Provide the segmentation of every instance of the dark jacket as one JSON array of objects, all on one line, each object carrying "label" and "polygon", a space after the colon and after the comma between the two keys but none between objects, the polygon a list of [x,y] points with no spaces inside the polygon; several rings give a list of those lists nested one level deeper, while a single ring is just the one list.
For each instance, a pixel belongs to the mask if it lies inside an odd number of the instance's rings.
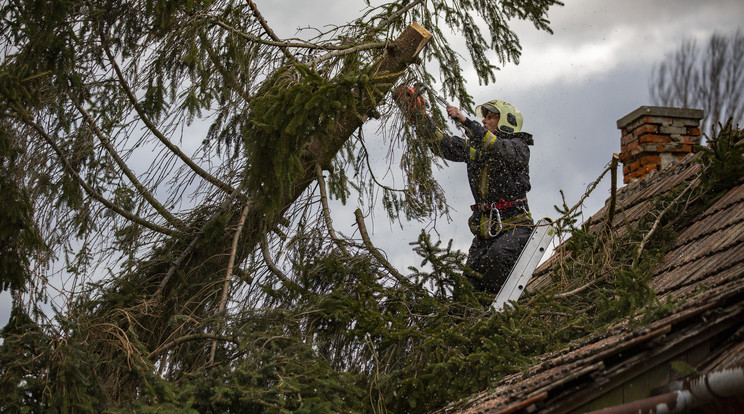
[{"label": "dark jacket", "polygon": [[[467,139],[443,134],[438,128],[434,128],[435,134],[439,140],[438,149],[442,157],[453,162],[465,162],[467,166],[468,181],[476,204],[521,200],[526,199],[526,193],[530,190],[529,165],[530,152],[529,148],[534,142],[531,134],[522,132],[511,134],[506,134],[499,131],[495,134],[487,131],[481,123],[468,119],[462,124],[465,128]],[[475,235],[482,235],[484,216],[491,213],[485,211],[475,210],[469,220],[471,229]],[[503,220],[528,211],[526,201],[519,203],[519,208],[511,208],[501,211]]]}]

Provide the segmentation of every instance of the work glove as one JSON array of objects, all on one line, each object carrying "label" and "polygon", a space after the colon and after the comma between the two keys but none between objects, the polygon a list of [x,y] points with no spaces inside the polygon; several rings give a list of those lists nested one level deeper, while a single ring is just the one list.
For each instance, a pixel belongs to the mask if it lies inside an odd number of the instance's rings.
[{"label": "work glove", "polygon": [[396,103],[409,121],[415,123],[421,120],[421,117],[428,117],[426,111],[427,105],[427,101],[415,87],[403,85],[394,90],[393,96]]}]

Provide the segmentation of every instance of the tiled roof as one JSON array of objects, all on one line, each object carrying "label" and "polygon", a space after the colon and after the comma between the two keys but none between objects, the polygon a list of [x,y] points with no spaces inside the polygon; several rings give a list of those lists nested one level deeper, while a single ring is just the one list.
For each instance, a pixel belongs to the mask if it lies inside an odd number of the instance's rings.
[{"label": "tiled roof", "polygon": [[[544,355],[529,370],[506,377],[493,388],[466,401],[447,406],[441,413],[571,412],[601,395],[671,359],[702,344],[713,343],[694,365],[701,373],[744,364],[744,227],[744,180],[707,209],[682,227],[674,244],[655,270],[650,284],[662,302],[669,296],[678,300],[679,305],[665,317],[643,327],[630,327],[627,322],[620,323],[603,333],[586,339],[567,349]],[[652,197],[667,193],[681,185],[697,185],[701,166],[696,161],[697,155],[692,154],[661,172],[630,184],[619,190],[613,224],[614,231],[623,232],[626,224],[632,225],[651,209]],[[553,257],[537,270],[530,287],[537,290],[549,282]],[[589,219],[594,231],[598,231],[607,215],[608,204]]]}]

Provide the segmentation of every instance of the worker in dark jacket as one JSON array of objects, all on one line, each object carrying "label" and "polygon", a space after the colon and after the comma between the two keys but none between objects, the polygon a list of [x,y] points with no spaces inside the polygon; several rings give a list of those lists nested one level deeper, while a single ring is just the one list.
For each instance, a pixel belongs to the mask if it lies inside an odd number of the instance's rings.
[{"label": "worker in dark jacket", "polygon": [[450,161],[466,163],[469,183],[475,203],[471,206],[472,214],[469,219],[469,228],[474,235],[467,264],[479,275],[467,275],[475,290],[497,294],[529,238],[534,225],[530,214],[526,196],[531,187],[529,173],[530,146],[534,143],[532,136],[521,131],[522,115],[516,107],[502,100],[493,100],[476,107],[476,115],[482,122],[469,119],[455,106],[446,106],[447,114],[465,128],[466,138],[445,135],[427,116],[428,130],[436,136],[440,155]]},{"label": "worker in dark jacket", "polygon": [[521,131],[522,115],[513,105],[501,100],[493,100],[476,107],[476,116],[482,120],[482,124],[466,118],[459,109],[453,106],[447,106],[447,112],[450,117],[463,125],[468,139],[448,136],[437,129],[435,133],[439,138],[439,149],[443,158],[457,162],[466,162],[469,183],[475,202],[470,208],[473,212],[469,220],[469,225],[474,237],[469,253],[468,265],[483,277],[469,276],[470,280],[476,290],[497,294],[530,237],[533,224],[525,194],[531,189],[529,174],[530,145],[534,143],[531,135]]}]

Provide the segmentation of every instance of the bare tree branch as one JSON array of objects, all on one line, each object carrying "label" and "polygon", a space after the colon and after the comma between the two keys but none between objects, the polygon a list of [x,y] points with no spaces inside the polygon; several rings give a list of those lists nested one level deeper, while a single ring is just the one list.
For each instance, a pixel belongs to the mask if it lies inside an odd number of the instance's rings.
[{"label": "bare tree branch", "polygon": [[[247,202],[243,208],[241,214],[232,242],[231,251],[226,272],[222,293],[218,309],[218,315],[222,315],[225,311],[229,287],[233,270],[238,245],[238,241],[242,232],[248,211],[249,205]],[[217,340],[213,340],[209,358],[209,365],[213,364],[217,344]]]},{"label": "bare tree branch", "polygon": [[595,189],[601,181],[605,175],[613,169],[611,161],[605,169],[600,175],[589,187],[578,202],[571,208],[567,211],[560,217],[553,221],[557,222],[562,219],[571,217],[572,213],[578,209]]},{"label": "bare tree branch", "polygon": [[298,285],[283,273],[276,265],[270,255],[268,248],[268,242],[266,236],[259,242],[262,254],[265,262],[270,271],[279,279],[286,285],[296,286]]},{"label": "bare tree branch", "polygon": [[154,197],[146,187],[142,184],[113,147],[110,142],[97,125],[89,113],[85,109],[69,92],[67,95],[84,118],[101,142],[106,150],[137,190],[150,205],[172,225],[181,231],[185,231],[186,227],[184,223],[173,215],[159,202]]},{"label": "bare tree branch", "polygon": [[704,47],[699,47],[694,40],[684,40],[678,49],[668,58],[660,63],[653,70],[649,87],[652,102],[657,105],[702,109],[706,112],[701,124],[701,130],[711,137],[717,124],[727,122],[731,117],[736,124],[744,121],[744,73],[741,69],[744,64],[744,32],[739,30],[729,35],[713,34]]},{"label": "bare tree branch", "polygon": [[211,333],[200,333],[198,334],[193,334],[184,336],[177,338],[170,342],[163,344],[153,351],[148,354],[149,359],[150,358],[163,353],[181,344],[196,340],[211,339],[215,341],[220,341],[231,342],[239,346],[239,341],[235,338]]},{"label": "bare tree branch", "polygon": [[32,127],[56,153],[68,174],[74,178],[83,188],[87,194],[101,203],[107,208],[111,210],[132,222],[143,226],[156,232],[172,236],[176,236],[178,232],[156,224],[147,221],[117,206],[94,190],[79,174],[71,164],[60,147],[56,143],[54,139],[48,135],[46,131],[38,124],[31,119],[24,111],[15,104],[11,107],[21,118],[23,122]]},{"label": "bare tree branch", "polygon": [[616,208],[617,190],[617,170],[619,158],[619,154],[613,154],[610,169],[611,167],[611,191],[610,204],[608,209],[607,224],[607,228],[608,230],[612,228],[612,222],[614,218]]},{"label": "bare tree branch", "polygon": [[[252,0],[248,0],[248,3],[256,18],[259,22],[268,36],[276,42],[280,42],[280,39],[276,35],[271,28],[267,23]],[[288,51],[287,47],[280,46],[280,48],[286,57],[292,62],[296,62],[296,58]]]},{"label": "bare tree branch", "polygon": [[330,236],[335,243],[344,255],[348,256],[349,253],[344,244],[344,241],[339,238],[333,225],[328,205],[328,201],[325,180],[323,176],[321,167],[318,163],[316,166],[316,174],[321,196],[321,203],[324,219]]},{"label": "bare tree branch", "polygon": [[302,42],[278,40],[268,40],[246,33],[231,26],[219,19],[213,17],[211,20],[214,24],[251,42],[262,44],[269,46],[274,46],[282,48],[302,48],[309,49],[332,50],[339,49],[342,47],[336,46],[327,46],[306,42]]},{"label": "bare tree branch", "polygon": [[389,45],[385,42],[374,42],[355,45],[322,45],[314,43],[281,40],[274,35],[270,41],[241,31],[216,18],[212,18],[212,22],[217,25],[249,41],[266,45],[278,47],[293,61],[297,61],[293,56],[288,54],[287,48],[299,48],[315,50],[325,50],[331,51],[309,62],[309,64],[316,64],[334,57],[344,56],[365,50],[378,49],[383,49]]},{"label": "bare tree branch", "polygon": [[372,42],[374,43],[359,44],[361,45],[351,46],[347,48],[335,50],[327,53],[311,61],[310,64],[316,64],[329,59],[336,57],[343,56],[359,52],[364,50],[379,49],[385,48],[388,44],[385,42]]},{"label": "bare tree branch", "polygon": [[363,241],[369,252],[401,285],[411,287],[411,283],[385,258],[373,244],[367,231],[362,212],[359,208],[355,212],[356,221]]},{"label": "bare tree branch", "polygon": [[110,63],[116,74],[120,84],[129,99],[130,103],[138,114],[142,121],[147,127],[160,141],[169,150],[176,155],[198,175],[223,191],[231,194],[234,190],[227,184],[210,174],[195,163],[165,136],[159,131],[157,127],[142,109],[113,56],[106,43],[105,36],[101,30],[100,35],[102,47]]}]

